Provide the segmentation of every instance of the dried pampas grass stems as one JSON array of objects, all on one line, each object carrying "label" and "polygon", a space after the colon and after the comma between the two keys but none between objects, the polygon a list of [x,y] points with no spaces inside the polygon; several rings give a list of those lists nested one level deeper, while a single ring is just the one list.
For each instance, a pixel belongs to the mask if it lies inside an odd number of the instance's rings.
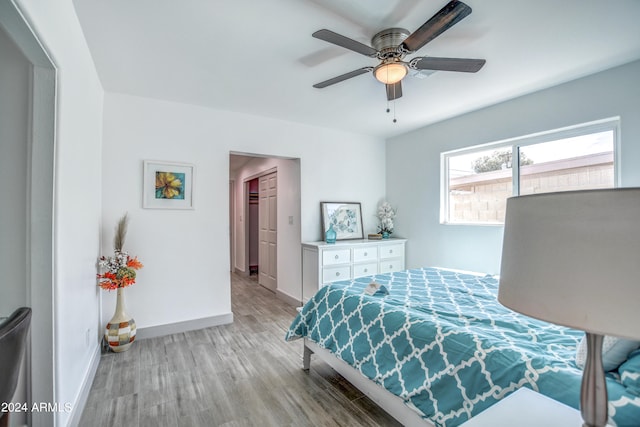
[{"label": "dried pampas grass stems", "polygon": [[120,251],[122,250],[124,243],[127,231],[128,221],[128,214],[125,213],[120,219],[117,224],[115,233],[114,242],[114,249]]}]

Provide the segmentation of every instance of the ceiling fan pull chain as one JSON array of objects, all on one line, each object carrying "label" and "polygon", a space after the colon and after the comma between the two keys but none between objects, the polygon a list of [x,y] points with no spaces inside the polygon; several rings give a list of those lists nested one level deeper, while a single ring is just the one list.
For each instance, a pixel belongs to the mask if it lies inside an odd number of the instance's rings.
[{"label": "ceiling fan pull chain", "polygon": [[[395,104],[396,106],[395,97],[395,86],[392,88],[393,92],[393,97],[394,99],[392,100],[393,110],[393,123],[395,123],[397,122],[396,115],[396,111]],[[388,98],[387,100],[387,104],[386,113],[390,113],[391,111],[389,100]]]},{"label": "ceiling fan pull chain", "polygon": [[393,123],[397,123],[396,114],[396,110],[395,105],[396,107],[396,102],[394,98],[393,103],[393,113],[394,117],[393,119]]}]

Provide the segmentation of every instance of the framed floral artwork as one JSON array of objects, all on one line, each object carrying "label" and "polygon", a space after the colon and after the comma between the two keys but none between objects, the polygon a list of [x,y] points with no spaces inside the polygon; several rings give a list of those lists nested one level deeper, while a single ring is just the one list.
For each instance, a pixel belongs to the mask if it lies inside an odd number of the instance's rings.
[{"label": "framed floral artwork", "polygon": [[143,168],[143,208],[164,209],[193,209],[193,194],[195,166],[193,164],[145,160]]},{"label": "framed floral artwork", "polygon": [[360,239],[364,239],[363,231],[363,227],[361,209],[361,204],[356,202],[321,202],[322,233],[323,237],[331,224],[336,234],[336,240]]}]

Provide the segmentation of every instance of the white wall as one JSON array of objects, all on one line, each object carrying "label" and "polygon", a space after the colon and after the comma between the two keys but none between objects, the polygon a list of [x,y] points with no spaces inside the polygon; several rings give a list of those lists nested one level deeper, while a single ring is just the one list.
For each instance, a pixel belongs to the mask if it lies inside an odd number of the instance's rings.
[{"label": "white wall", "polygon": [[[4,186],[0,207],[0,270],[3,276],[0,285],[0,316],[7,316],[19,307],[27,305],[27,203],[28,161],[28,134],[29,114],[28,105],[31,68],[31,64],[0,27],[0,95],[0,178],[0,182],[11,184]],[[25,402],[27,397],[26,382],[23,370],[13,402]],[[26,423],[26,414],[17,412],[11,416],[12,425],[22,425]]]},{"label": "white wall", "polygon": [[27,184],[28,138],[27,134],[29,119],[28,103],[30,64],[14,43],[0,27],[0,95],[0,182],[5,183],[0,204],[0,270],[3,276],[0,288],[0,316],[7,316],[19,307],[25,306],[27,302],[27,284],[26,280],[27,262],[26,258],[27,216]]},{"label": "white wall", "polygon": [[408,134],[391,139],[387,143],[387,192],[390,202],[399,208],[397,223],[398,234],[408,238],[407,251],[407,267],[434,265],[494,273],[499,273],[503,226],[439,225],[440,175],[440,152],[563,127],[616,116],[621,116],[622,161],[620,166],[623,186],[640,186],[640,87],[638,80],[640,65],[639,61],[512,100],[423,128]]},{"label": "white wall", "polygon": [[[99,81],[71,0],[44,2],[37,0],[15,0],[18,6],[52,58],[57,70],[57,102],[54,192],[55,199],[54,210],[54,317],[51,322],[55,342],[54,355],[55,376],[54,398],[56,402],[69,403],[76,409],[80,394],[87,381],[91,381],[89,370],[99,354],[99,326],[98,321],[99,295],[95,280],[96,266],[100,243],[101,165],[100,160],[103,92]],[[67,425],[72,414],[65,412],[51,414],[56,425]]]},{"label": "white wall", "polygon": [[[128,241],[125,246],[130,252],[139,256],[145,267],[139,271],[137,284],[127,289],[127,305],[139,328],[228,314],[231,310],[229,268],[229,151],[300,159],[300,215],[293,208],[278,220],[282,231],[289,228],[281,223],[290,215],[294,215],[294,224],[300,224],[300,234],[293,230],[286,238],[296,243],[290,254],[278,258],[291,260],[278,270],[281,289],[294,293],[300,285],[299,241],[320,239],[319,201],[324,200],[362,201],[365,233],[375,229],[374,211],[378,200],[384,196],[384,141],[380,139],[253,116],[118,94],[107,94],[105,98],[103,164],[103,252],[112,251],[113,224],[122,213],[129,212],[131,219]],[[143,159],[187,162],[196,164],[195,209],[188,211],[141,209]],[[103,322],[112,314],[115,297],[104,298]]]}]

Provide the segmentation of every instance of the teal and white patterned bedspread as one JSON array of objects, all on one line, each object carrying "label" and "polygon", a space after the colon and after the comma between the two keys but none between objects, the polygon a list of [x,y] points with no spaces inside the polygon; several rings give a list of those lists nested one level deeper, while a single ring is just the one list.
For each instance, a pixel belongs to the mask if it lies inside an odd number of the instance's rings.
[{"label": "teal and white patterned bedspread", "polygon": [[[450,427],[457,426],[521,387],[528,387],[575,408],[579,407],[579,394],[582,372],[575,364],[575,351],[583,333],[520,315],[502,306],[497,300],[497,279],[433,268],[424,268],[374,276],[375,281],[390,290],[387,296],[370,296],[363,294],[364,288],[372,281],[371,277],[333,283],[320,289],[305,305],[285,336],[287,340],[307,337],[357,369],[364,375],[398,396],[437,426]],[[613,426],[640,426],[640,397],[627,390],[612,374],[608,374],[609,411]]]}]

